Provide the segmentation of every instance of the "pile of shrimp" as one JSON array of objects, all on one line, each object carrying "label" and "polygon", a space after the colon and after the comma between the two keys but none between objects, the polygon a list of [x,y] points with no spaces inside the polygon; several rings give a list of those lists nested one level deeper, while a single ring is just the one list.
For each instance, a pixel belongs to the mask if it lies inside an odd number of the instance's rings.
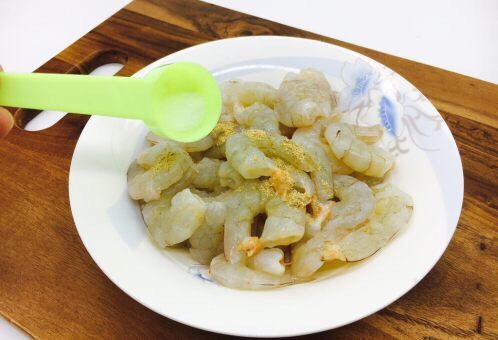
[{"label": "pile of shrimp", "polygon": [[128,188],[131,198],[140,201],[144,220],[151,238],[161,247],[176,246],[187,247],[192,257],[201,264],[209,265],[211,276],[222,285],[233,288],[254,290],[275,288],[309,280],[328,261],[353,262],[369,257],[386,244],[410,219],[413,208],[412,198],[385,180],[394,164],[394,157],[377,145],[383,134],[382,126],[357,126],[345,123],[336,109],[336,98],[323,74],[313,69],[305,69],[297,73],[288,73],[277,90],[266,83],[229,81],[222,84],[223,108],[219,123],[210,135],[197,142],[183,143],[162,139],[150,133],[146,136],[151,146],[140,154],[128,170]]}]

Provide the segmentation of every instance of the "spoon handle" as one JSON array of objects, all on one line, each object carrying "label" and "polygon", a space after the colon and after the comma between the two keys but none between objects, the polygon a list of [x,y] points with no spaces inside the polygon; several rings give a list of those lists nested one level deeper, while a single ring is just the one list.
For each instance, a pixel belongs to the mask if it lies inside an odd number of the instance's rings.
[{"label": "spoon handle", "polygon": [[110,116],[134,119],[143,119],[144,114],[151,112],[152,106],[152,84],[145,79],[137,78],[121,77],[56,74],[32,73],[25,74],[19,73],[0,72],[0,106],[20,107],[29,109],[52,110],[76,113]]}]

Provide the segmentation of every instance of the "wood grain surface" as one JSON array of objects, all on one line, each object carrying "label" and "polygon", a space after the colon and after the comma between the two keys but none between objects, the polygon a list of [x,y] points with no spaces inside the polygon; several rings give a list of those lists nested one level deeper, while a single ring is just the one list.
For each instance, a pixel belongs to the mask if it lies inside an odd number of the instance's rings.
[{"label": "wood grain surface", "polygon": [[[455,136],[462,158],[465,177],[465,194],[462,214],[454,237],[443,257],[429,274],[411,291],[393,304],[373,315],[345,327],[314,335],[310,338],[427,338],[498,338],[498,86],[468,77],[349,44],[197,1],[163,0],[136,0],[91,31],[40,68],[41,72],[86,73],[99,64],[114,60],[127,63],[119,74],[130,75],[155,60],[180,49],[212,40],[245,35],[283,35],[305,37],[325,41],[358,51],[388,66],[409,80],[427,96],[441,113]],[[35,337],[45,339],[103,338],[107,339],[216,338],[221,336],[185,326],[154,313],[133,300],[111,283],[91,259],[78,236],[70,211],[68,195],[68,173],[75,144],[87,120],[85,116],[69,115],[52,128],[38,132],[27,132],[17,127],[0,145],[0,313]],[[16,118],[21,127],[37,113],[32,111],[19,111]]]}]

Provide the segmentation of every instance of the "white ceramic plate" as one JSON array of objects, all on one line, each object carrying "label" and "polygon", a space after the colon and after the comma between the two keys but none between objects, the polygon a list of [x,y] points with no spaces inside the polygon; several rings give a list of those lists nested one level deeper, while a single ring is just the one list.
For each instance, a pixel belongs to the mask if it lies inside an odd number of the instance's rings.
[{"label": "white ceramic plate", "polygon": [[210,69],[220,81],[234,78],[263,81],[278,86],[285,73],[307,67],[313,67],[325,73],[334,88],[340,95],[339,107],[349,111],[348,120],[364,124],[382,123],[387,130],[382,143],[398,157],[391,180],[414,198],[414,213],[410,223],[383,249],[368,259],[335,272],[329,278],[269,291],[240,291],[226,288],[210,281],[205,269],[197,265],[182,251],[158,249],[148,238],[138,205],[127,196],[126,175],[128,165],[145,146],[146,129],[141,122],[92,116],[83,131],[75,149],[70,171],[69,188],[71,207],[77,228],[83,242],[95,262],[114,283],[133,298],[154,311],[179,322],[210,331],[235,335],[272,337],[298,335],[326,330],[350,323],[377,311],[396,300],[417,284],[435,264],[444,252],[454,232],[460,213],[463,195],[463,176],[460,158],[454,139],[438,112],[416,88],[391,70],[372,60],[349,50],[321,42],[287,37],[248,37],[216,41],[192,47],[168,56],[148,66],[134,76],[142,76],[156,66],[177,61],[191,61],[200,63]]}]

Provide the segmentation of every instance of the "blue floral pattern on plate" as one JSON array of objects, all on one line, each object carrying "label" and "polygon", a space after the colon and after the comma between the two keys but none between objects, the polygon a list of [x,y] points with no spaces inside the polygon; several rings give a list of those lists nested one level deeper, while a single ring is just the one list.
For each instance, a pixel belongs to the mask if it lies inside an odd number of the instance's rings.
[{"label": "blue floral pattern on plate", "polygon": [[354,123],[361,125],[381,124],[389,135],[382,140],[387,148],[396,155],[409,152],[409,141],[419,148],[425,151],[437,151],[429,145],[424,144],[424,139],[429,140],[432,135],[440,130],[442,126],[442,120],[439,116],[426,114],[429,110],[423,110],[423,105],[427,105],[427,100],[419,91],[412,87],[407,87],[394,72],[384,67],[375,67],[361,58],[357,58],[354,62],[345,62],[341,74],[341,79],[346,86],[342,90],[339,97],[338,109]]},{"label": "blue floral pattern on plate", "polygon": [[346,86],[341,92],[339,98],[339,110],[350,112],[359,108],[362,108],[369,104],[369,95],[370,90],[378,85],[378,73],[375,72],[370,65],[361,59],[357,59],[354,63],[344,63],[341,73],[341,77]]},{"label": "blue floral pattern on plate", "polygon": [[379,109],[380,117],[382,124],[387,132],[394,136],[395,136],[396,132],[396,114],[394,106],[392,102],[385,96],[383,96],[380,102]]}]

